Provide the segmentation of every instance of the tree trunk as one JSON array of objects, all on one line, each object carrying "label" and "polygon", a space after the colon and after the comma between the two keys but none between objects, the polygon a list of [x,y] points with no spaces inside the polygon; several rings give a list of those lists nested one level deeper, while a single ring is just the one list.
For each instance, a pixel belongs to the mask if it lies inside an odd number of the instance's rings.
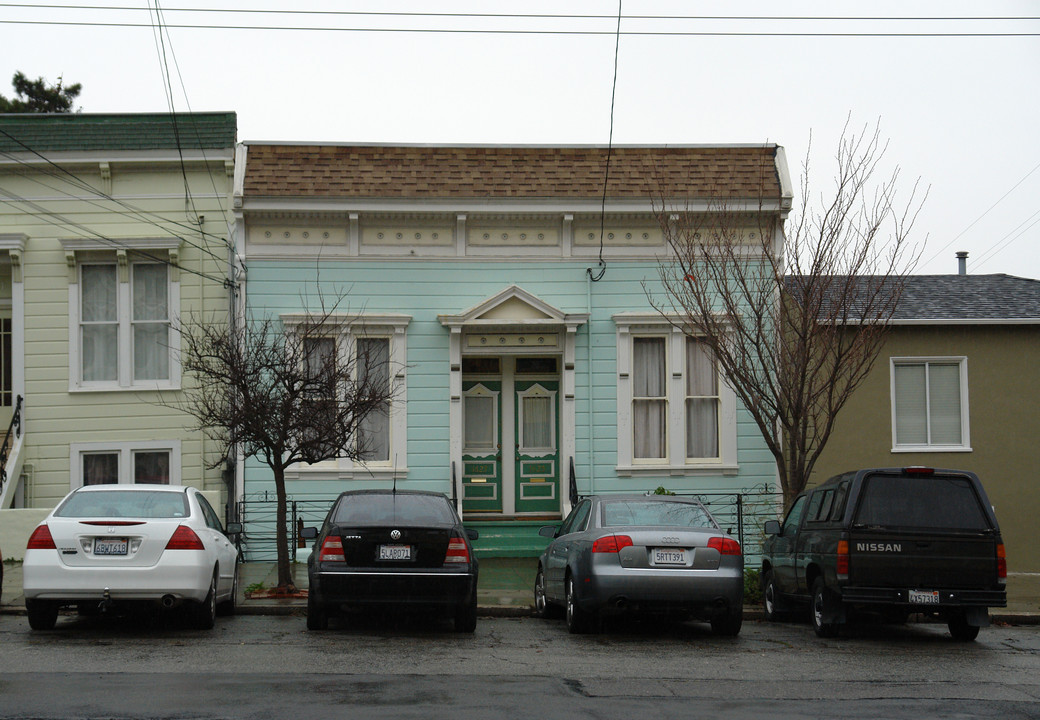
[{"label": "tree trunk", "polygon": [[284,593],[294,593],[297,589],[293,578],[289,555],[287,531],[287,498],[285,484],[284,467],[276,464],[273,468],[277,500],[276,523],[276,537],[278,580],[278,584],[275,590]]}]

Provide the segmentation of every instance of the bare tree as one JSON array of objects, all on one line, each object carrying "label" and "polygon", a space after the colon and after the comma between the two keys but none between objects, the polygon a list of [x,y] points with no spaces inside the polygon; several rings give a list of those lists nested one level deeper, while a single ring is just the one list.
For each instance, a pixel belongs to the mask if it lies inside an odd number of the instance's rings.
[{"label": "bare tree", "polygon": [[898,305],[903,288],[921,253],[908,239],[924,198],[917,200],[917,182],[905,204],[897,201],[898,168],[880,182],[874,179],[886,150],[876,129],[851,134],[847,125],[838,144],[833,192],[815,200],[809,186],[809,152],[802,168],[801,199],[797,214],[784,222],[777,209],[767,213],[762,197],[757,208],[731,207],[726,199],[712,200],[706,213],[659,203],[659,218],[674,255],[659,266],[666,298],[650,300],[686,332],[706,342],[726,380],[759,427],[776,463],[786,506],[802,491],[833,429],[836,416],[868,374],[880,352],[885,330]]},{"label": "bare tree", "polygon": [[224,457],[234,457],[239,449],[245,457],[257,457],[272,469],[277,499],[277,524],[278,590],[290,592],[296,590],[290,567],[286,520],[287,516],[286,469],[297,463],[314,463],[339,457],[365,461],[369,456],[365,433],[366,419],[388,414],[393,394],[389,358],[376,344],[357,342],[345,353],[337,348],[346,328],[333,311],[324,309],[294,327],[283,327],[280,321],[269,318],[249,321],[240,326],[191,320],[182,328],[183,346],[182,368],[195,379],[182,409],[196,419],[196,427],[221,444]]}]

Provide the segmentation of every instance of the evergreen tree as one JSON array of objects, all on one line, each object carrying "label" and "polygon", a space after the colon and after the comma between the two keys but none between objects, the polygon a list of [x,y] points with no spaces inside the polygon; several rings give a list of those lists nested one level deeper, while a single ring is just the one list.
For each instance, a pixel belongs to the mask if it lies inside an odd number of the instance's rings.
[{"label": "evergreen tree", "polygon": [[63,87],[61,76],[55,85],[48,85],[43,76],[31,81],[23,72],[19,71],[14,74],[12,82],[16,95],[10,99],[0,95],[0,113],[66,113],[73,112],[73,103],[81,91],[81,84],[78,83]]}]

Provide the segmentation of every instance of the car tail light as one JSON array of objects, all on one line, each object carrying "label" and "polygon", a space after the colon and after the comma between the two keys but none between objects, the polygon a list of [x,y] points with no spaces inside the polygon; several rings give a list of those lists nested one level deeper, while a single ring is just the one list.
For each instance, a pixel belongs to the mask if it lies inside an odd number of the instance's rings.
[{"label": "car tail light", "polygon": [[341,538],[329,536],[325,538],[320,551],[319,558],[319,562],[344,562],[346,561]]},{"label": "car tail light", "polygon": [[28,541],[26,549],[57,549],[52,536],[46,524],[40,524],[34,531]]},{"label": "car tail light", "polygon": [[850,563],[849,548],[849,544],[847,540],[839,540],[837,548],[836,567],[836,573],[839,580],[847,580],[848,578]]},{"label": "car tail light", "polygon": [[600,538],[594,541],[592,548],[592,553],[618,553],[621,549],[634,545],[633,541],[631,537],[626,535],[609,535]]},{"label": "car tail light", "polygon": [[190,527],[183,525],[179,525],[171,537],[166,546],[166,550],[204,550],[205,548],[199,537]]},{"label": "car tail light", "polygon": [[928,476],[933,476],[935,472],[934,468],[919,466],[909,466],[902,469],[904,474],[910,476],[919,476],[923,477]]},{"label": "car tail light", "polygon": [[999,582],[1006,583],[1007,577],[1007,567],[1005,547],[1003,543],[998,543],[997,548],[997,577]]},{"label": "car tail light", "polygon": [[470,555],[468,547],[464,538],[456,535],[449,540],[444,563],[470,563]]},{"label": "car tail light", "polygon": [[741,555],[741,549],[739,543],[734,539],[727,537],[720,537],[716,536],[709,539],[707,547],[716,549],[723,555]]}]

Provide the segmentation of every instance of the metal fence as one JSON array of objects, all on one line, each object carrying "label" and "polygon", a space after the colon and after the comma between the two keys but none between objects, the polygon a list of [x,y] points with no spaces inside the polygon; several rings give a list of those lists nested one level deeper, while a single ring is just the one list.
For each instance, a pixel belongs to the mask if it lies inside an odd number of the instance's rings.
[{"label": "metal fence", "polygon": [[[277,531],[277,500],[275,493],[266,491],[247,496],[237,503],[237,516],[244,527],[238,541],[239,550],[245,562],[277,561],[276,537]],[[291,496],[287,498],[286,529],[289,541],[290,560],[295,562],[297,550],[301,545],[299,533],[304,526],[321,526],[335,498],[323,496]]]},{"label": "metal fence", "polygon": [[740,543],[745,559],[745,569],[753,569],[759,565],[764,537],[763,526],[767,520],[776,519],[782,515],[782,494],[776,491],[757,490],[755,491],[725,492],[675,493],[680,496],[693,497],[699,499],[712,514],[722,529],[733,534]]}]

